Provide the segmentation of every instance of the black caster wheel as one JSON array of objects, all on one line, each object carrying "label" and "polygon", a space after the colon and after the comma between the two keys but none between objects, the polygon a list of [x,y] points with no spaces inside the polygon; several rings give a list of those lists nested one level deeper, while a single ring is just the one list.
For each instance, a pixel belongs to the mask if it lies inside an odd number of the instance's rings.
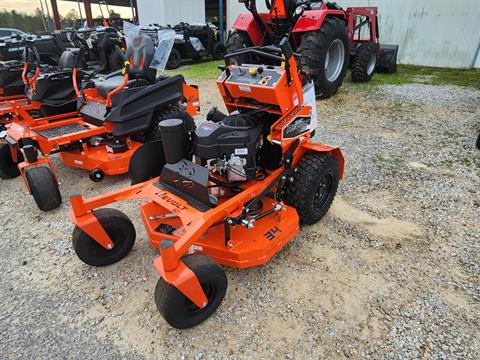
[{"label": "black caster wheel", "polygon": [[72,237],[73,247],[77,255],[82,262],[91,266],[105,266],[113,264],[121,260],[127,256],[131,250],[134,244],[136,236],[135,229],[129,218],[124,214],[117,210],[109,208],[103,208],[94,211],[94,214],[107,233],[114,244],[113,249],[108,250],[104,248],[92,238],[78,227],[75,227]]},{"label": "black caster wheel", "polygon": [[17,154],[18,158],[16,163],[13,159],[11,151],[9,144],[2,143],[0,146],[0,179],[8,179],[17,177],[21,174],[18,168],[18,163],[23,162],[24,160],[23,154],[17,150]]},{"label": "black caster wheel", "polygon": [[103,171],[99,169],[93,169],[89,174],[89,178],[94,182],[100,182],[104,179],[104,175],[105,176]]},{"label": "black caster wheel", "polygon": [[39,209],[46,212],[58,208],[62,201],[57,180],[49,167],[41,166],[37,167],[27,168],[25,171],[25,178],[31,193]]},{"label": "black caster wheel", "polygon": [[182,260],[186,266],[195,273],[203,289],[208,300],[208,304],[203,308],[199,308],[177,289],[160,278],[157,284],[154,295],[156,305],[163,318],[173,327],[180,329],[190,328],[204,321],[214,313],[222,301],[225,295],[227,287],[227,278],[223,269],[207,256],[202,254],[193,254],[183,257]]}]

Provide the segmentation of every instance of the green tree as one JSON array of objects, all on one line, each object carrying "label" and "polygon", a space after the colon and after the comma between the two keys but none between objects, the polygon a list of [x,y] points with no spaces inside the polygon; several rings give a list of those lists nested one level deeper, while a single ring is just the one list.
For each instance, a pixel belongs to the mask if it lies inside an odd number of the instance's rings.
[{"label": "green tree", "polygon": [[113,10],[110,10],[110,18],[113,19],[121,19],[121,14],[117,13]]},{"label": "green tree", "polygon": [[14,28],[30,33],[40,32],[45,30],[44,28],[41,10],[37,8],[33,14],[27,14],[23,12],[18,12],[14,10],[9,11],[5,10],[0,10],[0,23],[3,27]]},{"label": "green tree", "polygon": [[75,27],[78,22],[79,18],[80,18],[78,12],[74,9],[72,8],[65,16],[61,17],[62,26],[65,27]]}]

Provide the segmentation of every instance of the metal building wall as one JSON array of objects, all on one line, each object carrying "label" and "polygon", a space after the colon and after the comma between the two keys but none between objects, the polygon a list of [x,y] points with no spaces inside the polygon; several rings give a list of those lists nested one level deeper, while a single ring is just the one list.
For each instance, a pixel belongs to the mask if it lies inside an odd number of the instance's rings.
[{"label": "metal building wall", "polygon": [[205,4],[204,0],[137,0],[140,23],[142,25],[147,25],[153,23],[157,23],[163,25],[174,25],[180,22],[197,23],[205,23]]},{"label": "metal building wall", "polygon": [[[480,67],[480,53],[474,65],[476,53],[479,49],[480,39],[480,1],[469,0],[335,0],[339,5],[345,8],[351,6],[379,6],[379,17],[380,39],[381,43],[400,44],[400,50],[398,59],[400,63],[430,66],[462,68]],[[228,0],[227,12],[229,29],[240,11],[244,11],[243,4],[238,4],[238,0]],[[258,0],[259,5],[264,1]]]}]

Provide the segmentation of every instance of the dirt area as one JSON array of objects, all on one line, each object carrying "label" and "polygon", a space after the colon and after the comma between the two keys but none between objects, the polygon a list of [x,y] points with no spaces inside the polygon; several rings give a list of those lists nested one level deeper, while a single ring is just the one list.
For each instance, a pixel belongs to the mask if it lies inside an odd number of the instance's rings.
[{"label": "dirt area", "polygon": [[[153,293],[158,277],[151,264],[158,252],[150,247],[139,216],[138,203],[124,203],[117,207],[133,218],[137,233],[137,241],[131,254],[120,263],[106,268],[91,268],[80,262],[72,251],[68,200],[58,210],[45,214],[37,210],[20,179],[0,182],[0,270],[2,274],[0,289],[0,359],[96,359],[100,358],[147,359],[286,359],[325,358],[426,359],[480,358],[480,242],[480,151],[474,148],[480,125],[480,91],[452,86],[435,86],[423,84],[393,85],[375,87],[346,84],[333,99],[318,102],[319,123],[317,141],[340,145],[346,157],[346,174],[330,212],[316,225],[307,227],[265,266],[246,270],[226,269],[229,285],[226,297],[214,316],[196,328],[181,331],[169,327],[158,313],[153,300]],[[62,181],[61,188],[65,200],[74,191],[90,196],[128,185],[127,177],[107,178],[100,184],[92,183],[85,172],[62,166],[55,157],[54,162]],[[199,84],[202,92],[203,116],[213,104],[222,107],[213,81],[201,80]]]}]

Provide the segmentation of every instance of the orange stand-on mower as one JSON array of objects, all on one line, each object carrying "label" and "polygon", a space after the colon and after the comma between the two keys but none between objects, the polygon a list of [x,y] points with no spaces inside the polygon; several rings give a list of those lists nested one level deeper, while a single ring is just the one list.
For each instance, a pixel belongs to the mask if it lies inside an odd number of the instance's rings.
[{"label": "orange stand-on mower", "polygon": [[[344,159],[339,148],[311,142],[318,122],[313,84],[301,76],[288,42],[285,38],[278,47],[270,46],[245,49],[225,57],[247,54],[283,65],[229,65],[216,82],[229,112],[227,116],[214,108],[209,114],[210,121],[203,122],[195,131],[186,131],[182,121],[174,118],[163,121],[159,125],[163,140],[143,145],[132,158],[130,173],[134,182],[143,181],[127,188],[86,200],[79,194],[71,196],[72,219],[76,226],[73,235],[73,246],[79,258],[89,265],[102,266],[114,263],[125,257],[134,245],[135,231],[131,221],[119,211],[102,207],[114,202],[129,199],[148,198],[141,206],[141,215],[152,245],[161,251],[153,266],[162,275],[155,289],[155,302],[161,314],[170,325],[177,328],[189,328],[207,319],[221,303],[227,289],[227,279],[224,271],[217,263],[238,268],[246,268],[266,263],[290,240],[298,234],[301,224],[314,224],[325,214],[331,205],[344,170]],[[148,179],[160,171],[160,176]]]},{"label": "orange stand-on mower", "polygon": [[[58,152],[64,164],[90,171],[91,181],[102,181],[104,174],[111,175],[123,174],[128,171],[131,156],[142,143],[158,139],[160,135],[158,125],[163,120],[173,117],[183,119],[182,125],[189,129],[195,125],[192,116],[198,113],[198,88],[186,84],[182,76],[166,77],[157,78],[155,69],[149,67],[156,53],[152,40],[148,36],[138,35],[128,45],[126,55],[116,46],[117,53],[124,58],[125,66],[123,70],[104,76],[86,75],[79,90],[77,83],[79,53],[72,77],[79,104],[78,114],[72,117],[51,118],[47,121],[34,120],[26,113],[18,112],[16,120],[7,125],[5,130],[0,133],[0,137],[4,142],[0,147],[0,177],[9,178],[22,175],[26,185],[41,210],[47,211],[57,207],[62,203],[57,180],[48,156]],[[44,156],[39,158],[39,152]]]}]

